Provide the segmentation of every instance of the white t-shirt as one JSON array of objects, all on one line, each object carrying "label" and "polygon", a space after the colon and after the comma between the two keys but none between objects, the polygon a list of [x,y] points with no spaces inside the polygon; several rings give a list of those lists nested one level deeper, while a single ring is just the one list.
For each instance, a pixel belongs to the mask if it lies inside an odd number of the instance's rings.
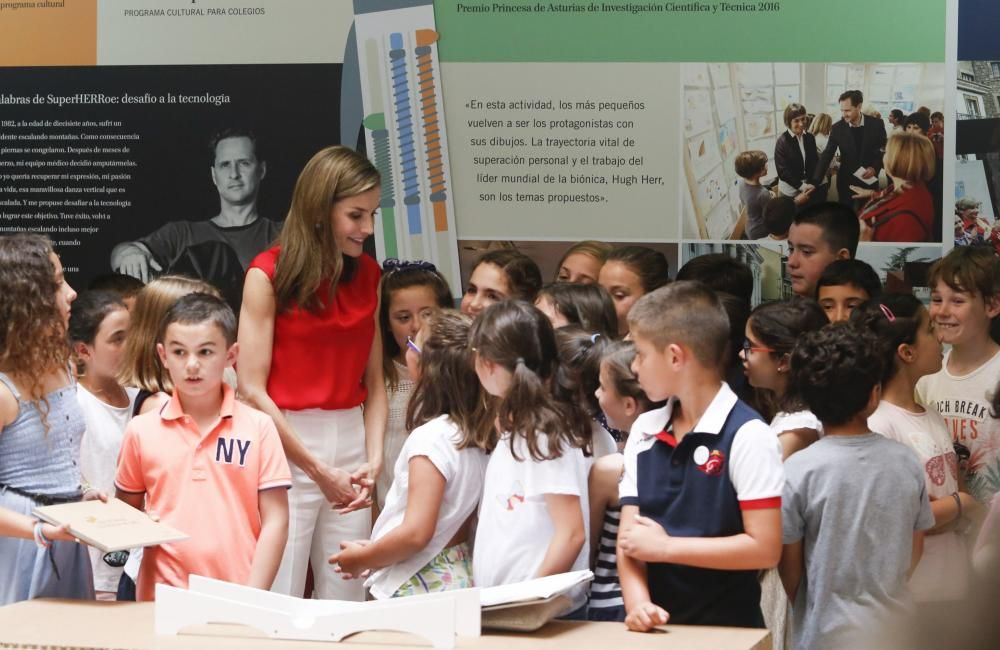
[{"label": "white t-shirt", "polygon": [[943,417],[953,441],[962,443],[969,448],[971,455],[968,466],[970,475],[969,490],[981,503],[989,504],[994,495],[1000,491],[1000,482],[996,477],[1000,476],[1000,420],[991,416],[991,398],[1000,379],[1000,352],[973,372],[963,376],[952,375],[947,369],[950,353],[945,356],[942,369],[935,374],[922,377],[917,385],[917,402],[934,409]]},{"label": "white t-shirt", "polygon": [[414,429],[406,439],[395,465],[395,477],[386,497],[385,506],[374,526],[371,538],[376,541],[403,523],[407,504],[409,477],[409,462],[413,457],[423,456],[428,458],[445,478],[446,485],[434,534],[427,546],[406,560],[383,568],[375,572],[366,582],[373,596],[379,599],[391,598],[398,588],[418,572],[444,548],[474,511],[482,493],[488,457],[484,451],[475,446],[459,450],[455,445],[463,436],[449,416],[443,415]]},{"label": "white t-shirt", "polygon": [[[541,461],[533,460],[522,437],[514,438],[515,457],[511,449],[509,434],[504,434],[491,455],[488,463],[473,556],[474,579],[477,587],[488,587],[518,582],[536,578],[548,546],[556,530],[545,501],[546,494],[576,495],[580,499],[585,535],[589,536],[588,463],[581,449],[564,447],[559,458]],[[570,571],[588,569],[589,540],[585,540]],[[582,585],[568,594],[573,600],[572,610],[585,604],[587,585]],[[539,433],[539,447],[543,454],[548,451],[548,437],[543,433]]]},{"label": "white t-shirt", "polygon": [[[85,420],[86,428],[81,440],[80,455],[80,468],[82,477],[92,486],[111,496],[115,493],[114,479],[124,430],[131,417],[134,400],[138,392],[136,388],[126,388],[129,405],[121,408],[107,404],[90,392],[81,384],[77,384],[77,399]],[[95,590],[115,592],[123,569],[111,567],[103,561],[103,552],[91,547],[89,551],[93,569]]]},{"label": "white t-shirt", "polygon": [[[868,420],[868,426],[874,432],[901,443],[914,451],[924,470],[928,497],[932,500],[948,497],[959,489],[957,459],[947,427],[941,416],[931,408],[922,413],[914,413],[883,400]],[[954,601],[965,597],[970,571],[968,551],[963,537],[953,530],[925,537],[923,554],[908,584],[916,602],[943,601]]]},{"label": "white t-shirt", "polygon": [[810,411],[806,409],[789,413],[784,411],[776,413],[769,426],[776,436],[783,432],[788,431],[802,429],[811,429],[817,431],[821,438],[823,435],[823,428],[822,424],[816,416]]}]

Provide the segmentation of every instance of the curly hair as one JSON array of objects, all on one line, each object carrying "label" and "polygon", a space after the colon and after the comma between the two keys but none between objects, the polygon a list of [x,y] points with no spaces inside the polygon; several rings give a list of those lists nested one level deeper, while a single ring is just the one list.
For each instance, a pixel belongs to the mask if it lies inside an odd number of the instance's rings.
[{"label": "curly hair", "polygon": [[28,233],[0,237],[0,312],[0,369],[26,380],[27,396],[40,412],[44,424],[49,405],[45,395],[43,379],[48,375],[68,366],[70,357],[66,325],[57,305],[56,296],[59,286],[56,281],[55,269],[50,258],[54,251],[50,240],[43,235]]},{"label": "curly hair", "polygon": [[850,323],[839,322],[802,334],[791,355],[790,385],[796,385],[805,404],[825,426],[845,424],[865,409],[874,387],[881,382],[883,361],[877,337],[870,331]]}]

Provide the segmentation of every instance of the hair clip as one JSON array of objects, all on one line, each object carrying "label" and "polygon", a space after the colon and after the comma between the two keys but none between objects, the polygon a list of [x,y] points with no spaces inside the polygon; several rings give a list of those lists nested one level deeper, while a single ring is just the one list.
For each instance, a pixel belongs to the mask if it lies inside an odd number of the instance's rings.
[{"label": "hair clip", "polygon": [[596,340],[602,335],[598,332],[595,332],[597,333],[593,333],[590,337],[590,340],[592,344],[596,343]]},{"label": "hair clip", "polygon": [[885,316],[889,322],[893,322],[896,318],[892,311],[891,311],[889,307],[884,304],[879,304],[879,306]]},{"label": "hair clip", "polygon": [[436,266],[431,262],[420,260],[401,260],[397,258],[388,258],[382,262],[382,269],[384,273],[389,273],[406,270],[424,270],[433,272],[437,271]]}]

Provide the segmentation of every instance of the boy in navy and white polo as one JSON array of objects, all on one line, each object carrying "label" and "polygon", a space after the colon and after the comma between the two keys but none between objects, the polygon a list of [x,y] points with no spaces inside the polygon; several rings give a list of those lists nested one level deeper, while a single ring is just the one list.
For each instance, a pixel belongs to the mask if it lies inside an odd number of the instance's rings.
[{"label": "boy in navy and white polo", "polygon": [[634,423],[625,451],[625,472],[620,487],[622,521],[618,545],[619,570],[629,629],[644,631],[664,622],[709,625],[763,627],[757,570],[775,566],[781,553],[781,497],[784,480],[779,445],[769,426],[722,381],[722,362],[729,334],[729,323],[720,301],[710,289],[696,282],[677,282],[644,296],[628,314],[637,354],[633,369],[650,400],[670,399],[665,407],[644,414]]}]

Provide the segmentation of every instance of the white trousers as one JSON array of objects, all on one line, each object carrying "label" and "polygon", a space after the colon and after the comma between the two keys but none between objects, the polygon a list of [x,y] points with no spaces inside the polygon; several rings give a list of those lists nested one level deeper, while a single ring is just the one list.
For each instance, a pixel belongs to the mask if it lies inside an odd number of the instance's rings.
[{"label": "white trousers", "polygon": [[[371,528],[371,511],[367,508],[343,515],[337,513],[314,482],[297,465],[291,464],[292,488],[289,492],[289,532],[285,550],[271,591],[298,597],[303,597],[307,568],[311,561],[314,580],[315,598],[360,601],[364,600],[363,579],[343,580],[328,563],[328,558],[340,550],[341,540],[369,539]],[[366,461],[365,435],[361,406],[351,409],[330,411],[326,410],[285,411],[284,415],[309,452],[328,466],[352,472]]]}]

